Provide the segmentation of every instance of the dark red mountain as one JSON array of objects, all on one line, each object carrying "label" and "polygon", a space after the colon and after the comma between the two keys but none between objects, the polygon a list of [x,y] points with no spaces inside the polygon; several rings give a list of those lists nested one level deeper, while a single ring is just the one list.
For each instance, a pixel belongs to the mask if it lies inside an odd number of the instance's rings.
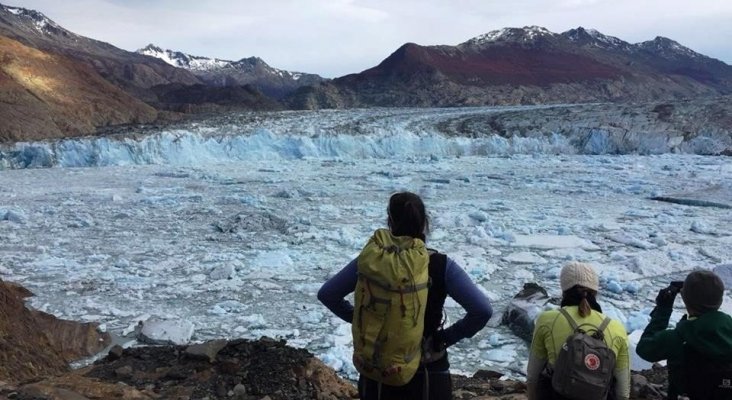
[{"label": "dark red mountain", "polygon": [[357,74],[348,75],[318,86],[300,90],[292,100],[294,106],[302,108],[364,106],[442,106],[553,103],[601,101],[643,101],[732,94],[732,67],[722,62],[699,54],[669,39],[661,37],[635,45],[582,27],[559,34],[537,27],[503,29],[491,32],[455,46],[422,46],[411,43],[403,45],[377,66]]}]

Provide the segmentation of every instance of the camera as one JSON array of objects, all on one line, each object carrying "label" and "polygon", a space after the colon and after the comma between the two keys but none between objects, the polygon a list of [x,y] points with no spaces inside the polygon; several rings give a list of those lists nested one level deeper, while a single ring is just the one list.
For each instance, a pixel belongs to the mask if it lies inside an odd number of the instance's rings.
[{"label": "camera", "polygon": [[684,282],[682,281],[672,281],[669,286],[669,288],[672,292],[677,293],[679,293],[683,287]]}]

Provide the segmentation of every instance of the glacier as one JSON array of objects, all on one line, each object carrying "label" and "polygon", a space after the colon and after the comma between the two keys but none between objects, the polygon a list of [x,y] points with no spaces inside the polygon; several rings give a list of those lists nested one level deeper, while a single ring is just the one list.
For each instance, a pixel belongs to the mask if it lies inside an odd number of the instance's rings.
[{"label": "glacier", "polygon": [[523,134],[513,133],[503,136],[487,133],[461,131],[460,125],[492,114],[566,107],[554,105],[441,109],[376,109],[257,113],[246,113],[225,117],[212,117],[203,121],[185,122],[156,130],[128,128],[125,133],[91,137],[73,138],[53,141],[27,142],[0,145],[0,169],[59,167],[86,167],[161,164],[178,166],[270,159],[288,160],[314,158],[337,159],[379,159],[409,157],[507,156],[517,154],[660,154],[674,152],[697,154],[717,154],[732,146],[732,138],[714,133],[702,133],[688,140],[658,132],[636,133],[619,135],[616,131],[598,128],[589,129],[571,128],[568,133],[548,132]]},{"label": "glacier", "polygon": [[[329,313],[316,299],[318,287],[356,255],[374,229],[384,226],[387,197],[396,190],[411,190],[424,197],[431,219],[430,247],[442,250],[461,265],[495,305],[496,315],[485,329],[451,349],[452,370],[470,374],[483,367],[521,376],[526,367],[527,345],[498,323],[502,311],[526,281],[544,285],[552,296],[559,296],[558,271],[567,260],[591,261],[601,274],[601,304],[607,313],[625,324],[635,344],[651,310],[657,290],[696,268],[715,269],[732,263],[732,216],[728,209],[659,202],[649,198],[679,192],[703,192],[711,188],[732,188],[732,167],[727,158],[682,154],[587,155],[566,137],[464,137],[437,127],[445,121],[495,110],[381,110],[248,114],[236,119],[185,123],[183,127],[146,134],[135,133],[3,146],[0,176],[0,278],[21,283],[35,293],[30,305],[63,318],[97,322],[117,336],[132,333],[139,320],[184,320],[194,325],[193,339],[273,336],[308,349],[345,376],[352,376],[350,327]],[[449,320],[459,319],[462,309],[453,301],[445,303]],[[724,308],[732,311],[732,295],[726,291]],[[677,301],[673,321],[680,317],[684,306]],[[635,369],[646,365],[634,359]]]}]

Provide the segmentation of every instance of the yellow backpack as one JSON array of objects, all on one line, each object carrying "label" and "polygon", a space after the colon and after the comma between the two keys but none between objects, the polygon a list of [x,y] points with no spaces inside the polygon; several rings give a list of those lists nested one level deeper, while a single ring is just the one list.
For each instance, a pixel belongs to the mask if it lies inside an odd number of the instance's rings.
[{"label": "yellow backpack", "polygon": [[354,364],[359,373],[373,380],[392,386],[400,386],[409,382],[415,374],[420,364],[424,319],[429,282],[429,254],[422,240],[407,236],[395,237],[386,229],[380,229],[375,232],[358,257],[357,261],[358,279],[354,295],[355,301],[352,329],[354,348]]}]

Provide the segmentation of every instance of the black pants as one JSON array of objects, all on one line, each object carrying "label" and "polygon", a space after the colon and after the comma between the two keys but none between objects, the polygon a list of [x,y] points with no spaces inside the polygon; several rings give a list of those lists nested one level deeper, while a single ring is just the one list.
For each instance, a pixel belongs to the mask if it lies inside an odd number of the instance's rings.
[{"label": "black pants", "polygon": [[358,386],[359,398],[362,400],[420,400],[425,399],[424,394],[426,386],[428,394],[427,400],[452,400],[452,382],[449,369],[439,370],[432,368],[427,369],[421,368],[410,382],[403,386],[395,386],[381,385],[381,392],[379,397],[379,383],[363,376],[359,378]]}]

